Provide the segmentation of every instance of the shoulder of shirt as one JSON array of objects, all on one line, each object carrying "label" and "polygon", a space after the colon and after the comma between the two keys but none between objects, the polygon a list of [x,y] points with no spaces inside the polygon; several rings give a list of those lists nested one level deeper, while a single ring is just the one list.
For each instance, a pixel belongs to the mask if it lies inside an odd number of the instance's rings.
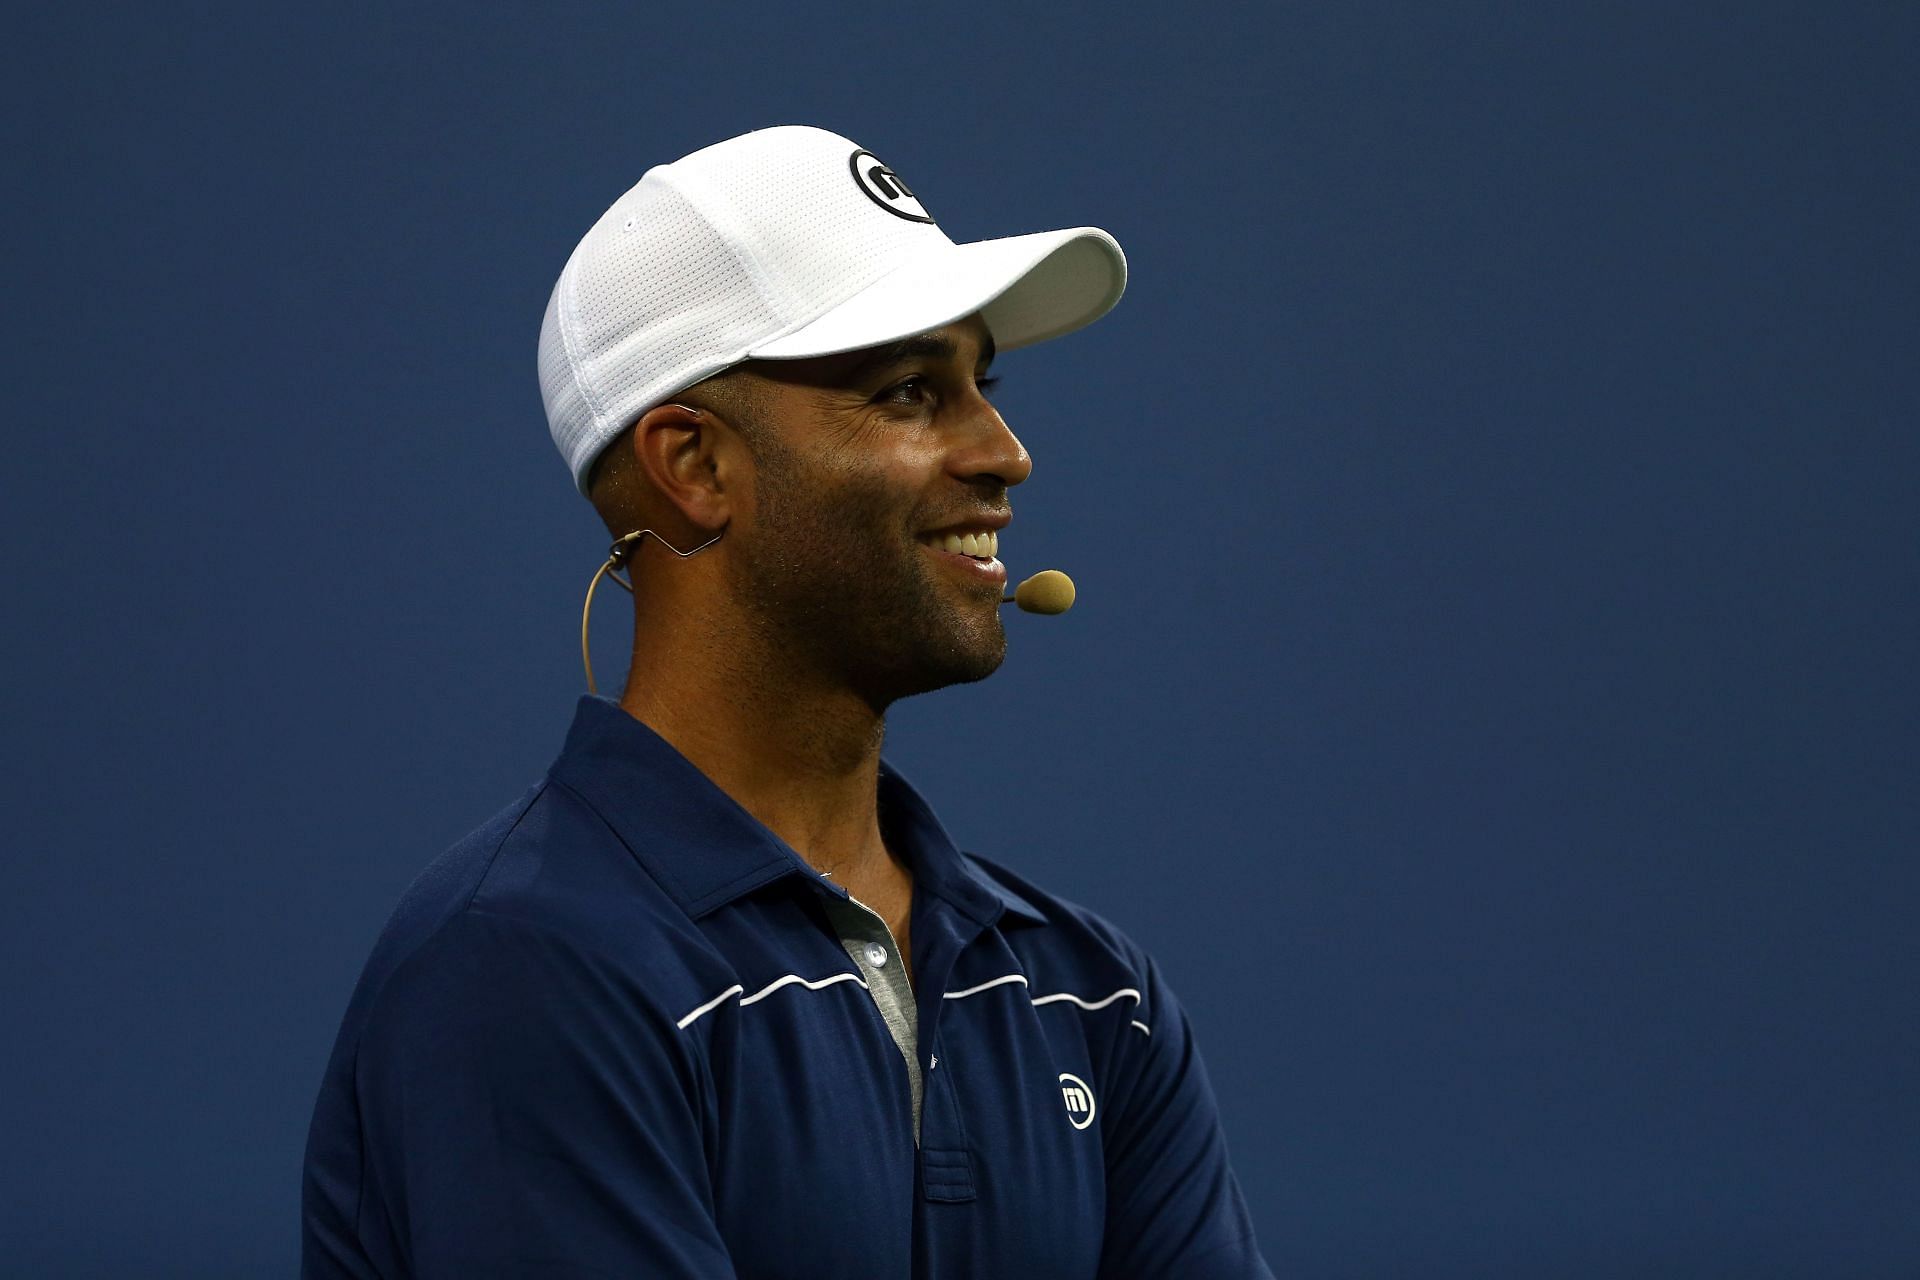
[{"label": "shoulder of shirt", "polygon": [[597,815],[569,792],[544,779],[433,860],[402,895],[367,963],[353,1001],[367,1016],[398,973],[454,963],[463,949],[505,944],[516,937],[567,950],[589,964],[581,972],[612,969],[630,977],[633,990],[660,1014],[669,1031],[675,1015],[733,979],[730,969],[697,928]]},{"label": "shoulder of shirt", "polygon": [[1146,950],[1117,925],[1093,909],[1044,889],[996,860],[968,850],[963,856],[986,878],[1045,917],[1045,928],[1013,931],[1009,936],[1017,951],[1030,954],[1033,959],[1071,960],[1076,971],[1103,962],[1144,979],[1151,961]]}]

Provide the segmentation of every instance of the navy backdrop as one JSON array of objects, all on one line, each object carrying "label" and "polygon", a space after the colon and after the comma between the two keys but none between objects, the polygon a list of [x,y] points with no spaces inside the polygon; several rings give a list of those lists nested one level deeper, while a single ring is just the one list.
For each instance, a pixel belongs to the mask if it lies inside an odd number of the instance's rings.
[{"label": "navy backdrop", "polygon": [[[1160,956],[1198,1025],[1248,1200],[1277,1272],[1329,1276],[1912,1276],[1920,1272],[1915,639],[1920,633],[1915,364],[1919,13],[1911,4],[1012,6],[982,0],[937,10],[863,6],[44,6],[9,18],[6,46],[5,862],[0,914],[6,1028],[0,1269],[13,1276],[251,1277],[294,1271],[300,1149],[323,1062],[357,970],[396,896],[427,860],[539,776],[580,692],[576,610],[606,540],[546,438],[533,367],[541,308],[574,239],[650,164],[766,123],[814,122],[853,136],[901,170],[958,239],[1094,222],[1124,243],[1134,280],[1116,313],[1080,335],[1003,360],[1003,409],[1038,460],[1017,501],[1015,573],[1058,564],[1077,576],[1082,603],[1064,620],[1012,619],[1012,656],[994,680],[899,707],[889,749],[962,839],[1109,915]],[[619,594],[596,636],[607,669],[623,663]]]}]

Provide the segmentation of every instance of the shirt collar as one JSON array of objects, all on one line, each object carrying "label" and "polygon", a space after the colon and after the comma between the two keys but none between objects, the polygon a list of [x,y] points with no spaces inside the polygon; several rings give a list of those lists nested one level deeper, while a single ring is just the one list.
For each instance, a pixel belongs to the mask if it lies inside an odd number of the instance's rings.
[{"label": "shirt collar", "polygon": [[[630,851],[689,916],[697,919],[783,876],[799,874],[842,898],[847,891],[815,870],[654,731],[607,697],[582,694],[561,752],[548,775],[578,795],[605,820]],[[879,785],[880,817],[888,839],[909,862],[917,887],[945,900],[983,925],[992,925],[1004,911],[1037,924],[1047,919],[1028,899],[990,879],[956,848],[928,805],[899,773],[882,761]]]}]

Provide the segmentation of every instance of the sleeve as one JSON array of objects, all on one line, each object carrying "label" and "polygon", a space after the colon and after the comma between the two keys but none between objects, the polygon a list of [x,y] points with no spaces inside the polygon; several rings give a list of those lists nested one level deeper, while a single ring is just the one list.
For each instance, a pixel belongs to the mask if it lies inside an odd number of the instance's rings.
[{"label": "sleeve", "polygon": [[536,926],[469,910],[449,922],[387,981],[371,1013],[354,1068],[367,1154],[360,1230],[382,1235],[417,1280],[645,1276],[675,1280],[724,1280],[735,1276],[714,1217],[706,1137],[703,1076],[691,1045],[628,975]]},{"label": "sleeve", "polygon": [[1187,1017],[1151,957],[1145,957],[1141,1001],[1136,1015],[1147,1031],[1128,1027],[1108,1078],[1112,1119],[1103,1129],[1107,1168],[1107,1219],[1100,1276],[1105,1280],[1157,1280],[1272,1280],[1272,1274],[1259,1251],[1249,1214],[1231,1166],[1215,1100]]}]

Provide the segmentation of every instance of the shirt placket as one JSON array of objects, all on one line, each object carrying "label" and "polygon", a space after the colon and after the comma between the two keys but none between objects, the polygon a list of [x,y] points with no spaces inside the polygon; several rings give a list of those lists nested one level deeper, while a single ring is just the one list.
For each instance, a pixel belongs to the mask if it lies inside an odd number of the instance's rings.
[{"label": "shirt placket", "polygon": [[884,919],[878,913],[850,895],[844,899],[829,895],[825,900],[827,912],[841,944],[860,971],[868,991],[904,1061],[908,1077],[915,1144],[919,1147],[923,1104],[923,1080],[918,1051],[918,1016],[914,993],[898,943]]}]

